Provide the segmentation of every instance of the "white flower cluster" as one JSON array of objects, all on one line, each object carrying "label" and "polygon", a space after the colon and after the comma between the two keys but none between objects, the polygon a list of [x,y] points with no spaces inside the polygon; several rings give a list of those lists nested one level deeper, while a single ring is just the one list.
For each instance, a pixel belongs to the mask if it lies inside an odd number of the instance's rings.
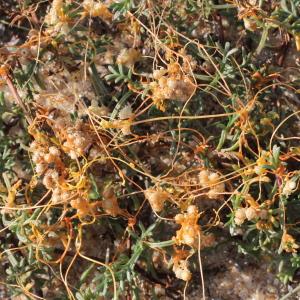
[{"label": "white flower cluster", "polygon": [[[41,144],[35,141],[33,141],[30,146],[31,151],[33,152],[32,159],[33,161],[36,165],[35,169],[37,173],[37,174],[41,175],[42,174],[48,169],[49,165],[49,164],[54,163],[60,161],[60,152],[58,148],[54,146],[47,148],[47,146]],[[57,177],[53,173],[50,177],[55,176],[53,178]],[[50,176],[50,172],[49,175]]]},{"label": "white flower cluster", "polygon": [[154,103],[158,103],[163,100],[168,99],[183,101],[187,101],[191,97],[195,90],[194,84],[189,76],[183,74],[178,66],[173,65],[167,69],[154,70],[153,75],[154,81],[150,83],[150,87],[152,92]]},{"label": "white flower cluster", "polygon": [[[54,204],[60,203],[64,203],[71,199],[75,194],[69,191],[65,191],[61,189],[60,184],[61,177],[58,170],[63,168],[63,164],[60,158],[61,152],[57,147],[53,146],[48,147],[47,145],[33,141],[30,146],[31,151],[33,151],[32,159],[36,166],[35,168],[38,175],[43,176],[42,183],[48,190],[52,190],[52,195],[51,199]],[[54,165],[54,168],[51,167]]]},{"label": "white flower cluster", "polygon": [[53,169],[48,169],[45,173],[43,180],[43,185],[48,189],[52,189],[56,186],[57,186],[59,178],[59,175],[57,171]]},{"label": "white flower cluster", "polygon": [[45,22],[49,25],[55,25],[60,21],[59,16],[60,12],[63,8],[63,0],[53,0],[52,5],[48,13],[45,18]]},{"label": "white flower cluster", "polygon": [[66,131],[67,132],[66,136],[66,140],[63,144],[64,149],[67,154],[73,159],[75,159],[85,154],[86,151],[91,144],[91,140],[89,136],[82,130],[80,128],[68,127]]},{"label": "white flower cluster", "polygon": [[209,170],[202,170],[199,174],[199,182],[201,187],[205,188],[209,188],[209,190],[207,194],[209,199],[213,199],[219,196],[225,191],[225,184],[222,182],[220,182],[220,176],[218,173],[207,171]]},{"label": "white flower cluster", "polygon": [[67,34],[69,31],[69,27],[65,19],[65,17],[63,11],[64,1],[62,0],[54,0],[50,9],[48,13],[45,17],[45,23],[50,26],[47,30],[50,33],[54,32],[55,33],[62,32],[60,33]]},{"label": "white flower cluster", "polygon": [[191,273],[188,268],[188,261],[184,260],[179,260],[178,262],[174,263],[173,268],[173,272],[174,272],[176,277],[180,279],[185,281],[189,281],[191,278]]},{"label": "white flower cluster", "polygon": [[291,179],[287,181],[286,181],[282,190],[282,194],[285,196],[288,196],[292,194],[296,189],[297,185],[296,180],[292,179]]},{"label": "white flower cluster", "polygon": [[236,224],[236,225],[240,226],[241,225],[245,222],[246,219],[250,221],[256,218],[263,219],[267,219],[268,215],[268,214],[267,210],[263,209],[257,209],[251,206],[246,208],[242,207],[237,209],[235,213],[235,217],[234,220]]},{"label": "white flower cluster", "polygon": [[63,190],[59,187],[55,187],[52,192],[52,195],[51,199],[54,205],[55,204],[62,203],[66,203],[70,201],[75,195],[76,194],[70,191],[64,190]]},{"label": "white flower cluster", "polygon": [[119,119],[123,120],[131,118],[133,115],[133,113],[132,108],[130,104],[129,104],[125,106],[120,110],[118,115]]}]

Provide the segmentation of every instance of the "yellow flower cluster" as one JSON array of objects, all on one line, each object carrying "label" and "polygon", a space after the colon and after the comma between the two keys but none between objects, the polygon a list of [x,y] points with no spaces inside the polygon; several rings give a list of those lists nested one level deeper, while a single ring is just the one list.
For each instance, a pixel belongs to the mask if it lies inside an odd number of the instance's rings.
[{"label": "yellow flower cluster", "polygon": [[109,10],[107,6],[107,5],[98,2],[93,0],[84,0],[82,4],[85,11],[83,15],[94,17],[99,17],[106,21],[111,21],[113,15],[112,14]]},{"label": "yellow flower cluster", "polygon": [[284,232],[283,236],[282,237],[282,247],[284,251],[294,253],[298,251],[296,250],[300,247],[299,246],[296,242],[293,236]]},{"label": "yellow flower cluster", "polygon": [[266,173],[267,169],[266,170],[265,166],[270,165],[269,159],[270,155],[270,153],[266,151],[263,150],[261,153],[260,157],[258,158],[256,162],[256,166],[254,168],[254,172],[258,175],[264,175]]},{"label": "yellow flower cluster", "polygon": [[96,202],[91,203],[85,198],[81,197],[77,197],[76,199],[71,200],[70,205],[71,203],[72,208],[76,209],[77,211],[77,215],[80,217],[84,217],[88,215],[94,215],[94,211],[96,207],[99,204]]},{"label": "yellow flower cluster", "polygon": [[176,214],[175,219],[176,223],[181,225],[181,228],[176,232],[176,236],[174,239],[176,244],[181,245],[181,244],[185,244],[191,247],[197,248],[198,246],[198,237],[200,233],[200,227],[198,224],[198,220],[200,215],[196,206],[192,205],[191,205],[187,207],[187,212],[183,214]]},{"label": "yellow flower cluster", "polygon": [[147,189],[144,193],[146,198],[149,202],[152,208],[155,212],[159,212],[163,209],[165,201],[169,198],[169,193],[168,193],[165,191],[153,189]]}]

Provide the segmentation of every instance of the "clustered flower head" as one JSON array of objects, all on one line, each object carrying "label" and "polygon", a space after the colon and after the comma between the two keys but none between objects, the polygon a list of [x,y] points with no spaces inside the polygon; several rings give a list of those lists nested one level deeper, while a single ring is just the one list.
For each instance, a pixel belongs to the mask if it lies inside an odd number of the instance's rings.
[{"label": "clustered flower head", "polygon": [[51,202],[52,200],[53,204],[61,204],[70,202],[70,200],[74,198],[75,195],[76,197],[76,192],[62,189],[61,187],[57,186],[52,190]]},{"label": "clustered flower head", "polygon": [[84,0],[82,4],[85,11],[84,10],[83,16],[87,15],[88,16],[95,17],[99,17],[106,21],[111,21],[113,15],[112,14],[109,10],[106,4],[98,2],[99,1],[89,0]]},{"label": "clustered flower head", "polygon": [[[65,34],[67,34],[69,30],[68,24],[71,20],[69,16],[65,14],[64,9],[64,5],[72,3],[70,0],[54,0],[51,5],[50,9],[45,17],[45,22],[50,27],[46,30],[51,33],[56,33],[60,31]],[[97,1],[91,0],[84,0],[82,3],[83,12],[81,14],[82,18],[87,17],[99,17],[103,20],[107,22],[111,21],[113,15],[109,10],[107,5],[103,3]]]},{"label": "clustered flower head", "polygon": [[48,169],[45,173],[43,180],[43,185],[48,189],[52,189],[58,184],[59,176],[58,172],[56,170],[52,169]]},{"label": "clustered flower head", "polygon": [[247,220],[250,221],[256,219],[266,220],[268,217],[268,213],[266,209],[261,209],[258,207],[248,206],[250,207],[241,207],[236,210],[235,215],[234,222],[235,220],[236,225],[240,226],[241,225]]},{"label": "clustered flower head", "polygon": [[186,281],[188,281],[191,279],[192,275],[189,269],[188,268],[188,261],[186,260],[175,260],[174,262],[173,269],[172,269],[175,274],[175,276],[179,279]]},{"label": "clustered flower head", "polygon": [[125,106],[120,110],[118,115],[119,119],[123,120],[128,119],[133,117],[133,113],[131,105],[129,105],[129,104]]},{"label": "clustered flower head", "polygon": [[185,49],[183,48],[179,50],[179,53],[183,60],[182,69],[185,73],[191,73],[196,69],[197,65],[197,60],[191,55],[187,54]]},{"label": "clustered flower head", "polygon": [[285,196],[289,196],[290,195],[296,190],[297,186],[297,184],[296,179],[292,178],[288,180],[287,180],[284,185],[282,190],[282,194]]},{"label": "clustered flower head", "polygon": [[297,250],[299,247],[299,246],[296,242],[294,237],[289,234],[285,232],[284,231],[282,238],[282,247],[284,251],[288,252],[293,253],[297,252]]},{"label": "clustered flower head", "polygon": [[150,83],[150,89],[152,93],[153,102],[160,110],[165,111],[164,100],[168,99],[182,101],[184,102],[191,98],[195,90],[195,87],[191,78],[189,75],[185,75],[180,68],[179,64],[174,62],[169,64],[167,69],[164,68],[155,70],[154,69],[153,76],[154,81]]},{"label": "clustered flower head", "polygon": [[159,212],[163,209],[165,201],[170,197],[169,193],[165,191],[157,189],[150,188],[146,190],[145,191],[144,193],[146,198],[149,202],[152,208],[155,212]]},{"label": "clustered flower head", "polygon": [[214,199],[220,196],[225,190],[225,184],[222,182],[220,182],[220,175],[217,173],[206,170],[202,170],[199,174],[199,183],[201,187],[205,188],[209,188],[209,190],[207,194],[209,199]]},{"label": "clustered flower head", "polygon": [[[31,143],[30,150],[33,152],[32,157],[33,162],[36,164],[35,168],[37,173],[40,177],[45,188],[51,191],[51,200],[53,204],[68,204],[73,208],[77,210],[77,216],[80,218],[90,215],[94,215],[95,210],[98,206],[99,202],[90,202],[87,193],[89,186],[87,179],[76,172],[72,173],[65,166],[62,153],[66,153],[72,158],[72,151],[74,151],[74,158],[76,158],[84,153],[85,149],[90,142],[85,142],[90,138],[83,135],[83,131],[77,126],[73,127],[69,130],[64,131],[64,126],[67,126],[68,122],[62,122],[62,119],[58,119],[58,123],[55,123],[57,128],[56,134],[62,143],[61,149],[56,146],[49,146],[49,142],[33,129],[32,132],[36,140]],[[67,181],[75,183],[77,186],[70,185]],[[63,136],[62,131],[67,134]],[[75,143],[71,146],[71,142]]]},{"label": "clustered flower head", "polygon": [[130,49],[124,48],[123,48],[117,57],[116,62],[118,64],[124,65],[129,68],[133,66],[139,59],[141,55],[139,51],[133,48],[128,48]]},{"label": "clustered flower head", "polygon": [[91,144],[91,139],[89,135],[87,135],[85,131],[81,129],[81,124],[79,124],[75,127],[68,127],[66,130],[66,137],[65,135],[66,140],[63,144],[66,153],[68,153],[71,158],[74,159],[84,155]]},{"label": "clustered flower head", "polygon": [[88,215],[94,215],[94,211],[98,204],[97,202],[92,202],[94,203],[89,202],[89,200],[84,197],[77,196],[76,199],[71,200],[70,205],[71,203],[71,207],[77,210],[77,214],[80,218],[84,217]]},{"label": "clustered flower head", "polygon": [[181,225],[181,228],[176,232],[176,236],[174,239],[176,244],[181,245],[181,244],[185,244],[191,247],[197,248],[198,246],[198,239],[200,232],[200,225],[198,225],[198,220],[200,215],[196,206],[195,205],[191,205],[187,207],[187,212],[182,214],[176,214],[175,219],[176,223]]},{"label": "clustered flower head", "polygon": [[[228,110],[229,121],[233,113],[240,117],[228,123],[228,133],[223,141],[229,148],[209,154],[204,149],[217,147],[217,136],[208,146],[209,136],[200,124],[209,124],[215,133],[213,120],[228,102],[228,94],[237,83],[233,75],[220,78],[218,69],[223,56],[230,72],[236,71],[235,48],[219,49],[218,43],[213,47],[191,42],[186,43],[168,23],[162,21],[169,6],[175,7],[170,0],[160,16],[155,15],[161,8],[152,10],[152,5],[139,6],[139,0],[133,8],[120,9],[123,5],[120,1],[102,0],[52,0],[45,21],[47,29],[31,29],[32,39],[16,52],[22,65],[35,62],[36,70],[33,75],[32,104],[28,103],[28,109],[35,108],[35,121],[39,124],[35,140],[30,147],[37,177],[46,190],[44,201],[51,217],[52,204],[55,212],[62,211],[61,220],[70,218],[73,232],[77,233],[83,218],[97,222],[99,217],[124,217],[133,230],[128,231],[124,220],[118,222],[114,238],[121,241],[120,227],[125,230],[124,241],[132,239],[131,247],[135,247],[137,239],[130,238],[137,220],[124,209],[131,194],[146,198],[155,214],[161,212],[169,202],[181,208],[174,218],[177,225],[172,242],[176,252],[172,259],[172,269],[178,279],[189,281],[193,275],[189,268],[189,260],[198,248],[213,245],[214,235],[207,235],[199,223],[200,214],[197,206],[189,203],[200,200],[199,191],[210,199],[223,199],[227,193],[234,196],[242,189],[243,193],[250,191],[259,201],[247,194],[241,206],[237,208],[235,198],[227,196],[225,205],[233,205],[233,228],[243,225],[260,229],[279,222],[278,196],[289,196],[296,191],[298,179],[286,173],[288,166],[273,163],[272,151],[264,151],[265,144],[260,137],[268,137],[269,131],[256,132],[256,126],[250,129],[260,115],[258,105],[245,105],[241,100],[247,93],[247,81],[252,86],[251,72],[245,62],[245,94],[241,85],[241,95]],[[173,131],[178,129],[169,119],[151,108],[153,104],[163,112],[172,100],[178,101],[170,107],[173,118],[183,103],[185,116],[192,119],[195,108],[201,110],[212,95],[217,100],[204,110],[206,121],[197,118],[197,122],[185,122],[180,130],[187,131],[179,141]],[[255,0],[249,0],[250,10],[246,7],[238,7],[239,14],[248,30],[256,30]],[[294,237],[284,231],[280,245],[284,251],[294,253],[299,247]],[[9,191],[6,208],[12,208],[21,183],[16,183]],[[147,20],[149,7],[151,19],[160,21],[154,36],[147,34],[149,24]],[[201,166],[211,163],[215,154],[220,158],[220,171],[205,169]],[[135,191],[147,184],[150,179],[164,187],[152,186],[141,195]],[[122,191],[124,200],[120,208],[116,191],[120,178],[123,179]],[[66,248],[74,244],[73,235],[65,231]],[[120,77],[109,76],[113,64],[118,64]],[[144,62],[137,64],[143,54],[149,62],[153,57],[154,70]],[[258,127],[274,127],[272,119],[266,118]],[[277,179],[274,189],[259,185]],[[149,213],[145,220],[147,225],[163,218],[152,218]],[[111,261],[118,264],[121,251],[117,251]],[[260,103],[264,96],[258,92],[255,103]],[[205,201],[201,205],[216,206],[217,202]],[[128,76],[122,72],[122,66],[129,68]],[[188,16],[183,0],[180,5],[184,13]],[[248,147],[254,135],[258,142]],[[292,152],[286,155],[290,161],[296,153]],[[254,82],[253,89],[265,90]],[[178,142],[175,158],[172,146]],[[239,151],[230,151],[235,145],[239,145]],[[143,255],[139,260],[132,263],[143,264]],[[188,55],[185,49],[191,49],[194,55]],[[193,72],[197,67],[197,60],[200,64],[194,77]],[[195,100],[187,105],[196,91]],[[34,194],[30,204],[37,203]],[[130,208],[131,213],[140,212],[135,208]],[[25,98],[25,92],[19,91],[21,98]],[[201,143],[197,151],[193,151],[196,144]],[[166,176],[165,167],[172,166]],[[39,247],[44,242],[41,233]],[[295,41],[300,45],[300,34]],[[138,221],[144,223],[144,214]],[[47,216],[37,221],[49,220]],[[127,251],[127,241],[122,248]],[[130,134],[133,126],[136,134]],[[123,107],[123,98],[128,102]],[[143,8],[146,13],[138,14]],[[154,103],[148,103],[150,97]],[[157,246],[163,242],[154,242]],[[63,222],[58,226],[65,227]]]},{"label": "clustered flower head", "polygon": [[261,153],[260,157],[258,158],[256,162],[256,166],[254,168],[254,172],[258,175],[264,175],[266,173],[267,169],[266,170],[265,166],[270,165],[269,159],[270,157],[270,153],[268,152],[263,150]]},{"label": "clustered flower head", "polygon": [[101,202],[101,206],[103,209],[107,214],[112,216],[115,217],[120,214],[121,214],[121,210],[118,203],[117,198],[112,188],[111,187],[107,187],[109,188],[104,189],[103,194],[103,199]]},{"label": "clustered flower head", "polygon": [[251,31],[255,31],[258,27],[257,22],[258,24],[258,17],[256,16],[256,12],[257,8],[256,7],[257,1],[255,0],[250,0],[249,3],[250,7],[247,7],[247,8],[241,5],[242,6],[239,5],[237,6],[239,14],[239,19],[242,19],[244,23],[244,26],[247,30]]},{"label": "clustered flower head", "polygon": [[60,22],[61,16],[62,18],[63,8],[63,0],[54,0],[52,3],[52,5],[48,13],[45,18],[45,22],[50,25],[54,25]]},{"label": "clustered flower head", "polygon": [[[33,141],[30,146],[30,150],[33,152],[32,159],[33,161],[36,165],[35,169],[38,175],[39,174],[40,175],[44,173],[48,168],[50,164],[55,164],[57,167],[57,169],[61,169],[62,165],[62,160],[61,162],[60,156],[61,152],[60,151],[57,147],[53,146],[48,147],[48,145],[44,143],[40,142]],[[47,185],[51,185],[50,181],[54,179],[54,181],[58,179],[58,173],[54,170],[48,170],[45,175],[48,179],[45,179],[45,183],[44,181],[45,186]]]},{"label": "clustered flower head", "polygon": [[45,23],[49,26],[46,30],[47,32],[52,33],[62,32],[62,33],[66,34],[69,32],[69,28],[68,23],[69,19],[67,15],[64,12],[64,8],[63,10],[64,4],[65,4],[63,0],[54,0],[50,9],[48,13],[45,17]]},{"label": "clustered flower head", "polygon": [[58,116],[52,119],[51,124],[53,130],[56,136],[59,140],[62,146],[63,151],[69,155],[72,159],[76,159],[86,154],[87,150],[92,146],[93,142],[93,136],[91,133],[89,125],[85,124],[81,121],[77,120],[74,124],[71,120],[70,117],[66,116],[60,111],[61,115]]}]

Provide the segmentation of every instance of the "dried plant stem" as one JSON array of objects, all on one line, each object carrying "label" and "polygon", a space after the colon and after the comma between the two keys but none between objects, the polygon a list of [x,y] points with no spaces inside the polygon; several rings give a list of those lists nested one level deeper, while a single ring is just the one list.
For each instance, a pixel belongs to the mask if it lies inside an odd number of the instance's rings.
[{"label": "dried plant stem", "polygon": [[6,75],[5,78],[7,84],[13,96],[16,100],[19,106],[20,106],[24,113],[26,119],[29,124],[31,125],[33,121],[31,117],[30,117],[26,107],[16,89],[12,81],[12,80],[9,75]]},{"label": "dried plant stem", "polygon": [[289,299],[289,298],[300,290],[300,283],[299,285],[287,294],[280,298],[280,300],[285,300]]},{"label": "dried plant stem", "polygon": [[202,299],[204,300],[206,299],[205,292],[205,288],[204,279],[202,263],[201,256],[201,249],[200,251],[201,245],[201,236],[199,232],[198,234],[198,257],[200,273],[201,278],[202,292]]}]

